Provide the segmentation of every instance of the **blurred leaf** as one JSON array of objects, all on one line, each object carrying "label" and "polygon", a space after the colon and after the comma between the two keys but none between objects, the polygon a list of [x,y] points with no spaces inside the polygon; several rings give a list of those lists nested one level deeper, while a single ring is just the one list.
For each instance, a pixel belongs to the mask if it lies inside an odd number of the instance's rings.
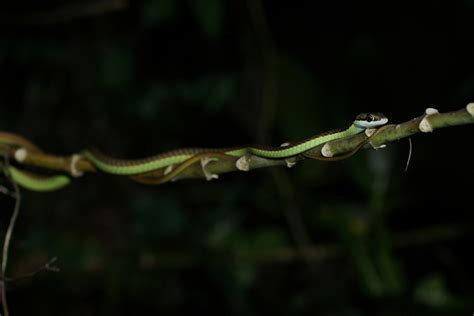
[{"label": "blurred leaf", "polygon": [[296,61],[288,56],[278,55],[278,115],[278,125],[281,129],[283,135],[290,140],[300,138],[314,130],[314,135],[327,129],[327,120],[322,110],[321,93],[319,84],[309,71]]},{"label": "blurred leaf", "polygon": [[374,241],[376,249],[375,258],[377,267],[383,281],[386,291],[391,294],[398,294],[404,289],[404,276],[402,273],[400,265],[394,254],[393,247],[389,234],[388,228],[382,223],[378,223],[373,239]]},{"label": "blurred leaf", "polygon": [[169,98],[168,88],[154,82],[148,89],[148,90],[141,95],[138,100],[137,105],[137,111],[140,118],[144,120],[154,120],[157,116],[160,108]]},{"label": "blurred leaf", "polygon": [[213,112],[221,110],[235,98],[237,89],[236,79],[234,74],[210,74],[200,76],[198,79],[190,81],[180,81],[172,83],[154,83],[150,85],[147,92],[143,94],[138,103],[138,112],[141,119],[152,120],[158,115],[161,106],[172,104],[184,104],[188,106],[196,105],[200,106],[208,112]]},{"label": "blurred leaf", "polygon": [[172,18],[176,11],[176,1],[172,0],[149,0],[144,3],[143,8],[143,21],[146,26],[158,25],[163,23]]},{"label": "blurred leaf", "polygon": [[13,121],[8,114],[9,113],[5,111],[1,111],[0,114],[0,129],[5,130],[7,130],[11,128],[10,125],[12,125],[7,123],[12,122],[14,122]]},{"label": "blurred leaf", "polygon": [[287,240],[285,235],[281,229],[268,227],[266,228],[262,228],[254,234],[252,242],[251,247],[255,249],[269,249],[283,246],[287,244]]},{"label": "blurred leaf", "polygon": [[349,50],[349,57],[356,63],[365,64],[369,63],[373,63],[376,59],[377,55],[377,51],[376,46],[374,39],[366,34],[360,35],[354,38],[352,45]]},{"label": "blurred leaf", "polygon": [[238,249],[242,251],[249,251],[268,250],[284,246],[288,244],[286,236],[280,229],[271,227],[263,227],[255,232],[245,232],[237,230],[233,230],[226,235],[226,238],[222,238],[221,243],[223,247]]},{"label": "blurred leaf", "polygon": [[53,41],[38,41],[35,39],[28,39],[30,40],[21,41],[13,45],[12,51],[14,51],[13,57],[16,62],[17,60],[19,64],[30,64],[30,63],[38,60],[55,63],[59,63],[62,59],[60,55],[62,52],[62,47]]},{"label": "blurred leaf", "polygon": [[223,75],[218,78],[210,78],[213,79],[207,82],[205,80],[204,84],[207,84],[207,88],[205,85],[206,95],[208,96],[206,104],[208,110],[213,110],[215,111],[220,109],[227,104],[235,97],[237,88],[236,87],[236,81],[234,76],[230,75]]},{"label": "blurred leaf", "polygon": [[133,229],[133,233],[137,240],[144,242],[158,243],[160,238],[174,236],[183,230],[186,222],[186,218],[182,208],[178,203],[178,200],[164,195],[158,195],[140,194],[135,199],[133,207],[134,211]]},{"label": "blurred leaf", "polygon": [[427,305],[434,307],[439,307],[444,306],[452,302],[452,297],[448,291],[443,276],[438,274],[433,274],[426,277],[422,280],[420,282],[416,288],[414,294],[414,298],[418,301]]},{"label": "blurred leaf", "polygon": [[224,0],[190,0],[189,2],[192,9],[195,17],[202,30],[209,38],[214,39],[218,37],[221,31],[224,12]]},{"label": "blurred leaf", "polygon": [[104,51],[102,58],[101,71],[101,80],[103,85],[110,89],[118,89],[127,86],[132,80],[134,64],[132,59],[133,57],[131,48],[127,47],[110,47]]}]

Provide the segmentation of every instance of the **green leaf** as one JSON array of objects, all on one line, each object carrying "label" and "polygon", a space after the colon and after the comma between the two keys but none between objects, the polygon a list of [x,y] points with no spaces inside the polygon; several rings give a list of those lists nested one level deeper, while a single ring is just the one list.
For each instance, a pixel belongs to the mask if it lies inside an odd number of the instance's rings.
[{"label": "green leaf", "polygon": [[202,30],[210,39],[214,39],[218,37],[221,31],[224,11],[224,1],[220,0],[192,0],[189,2],[195,17]]},{"label": "green leaf", "polygon": [[328,120],[324,113],[321,87],[319,83],[305,67],[289,56],[281,55],[275,57],[278,65],[278,119],[278,125],[283,135],[289,139],[297,139],[302,137],[312,129],[314,134],[325,131],[328,127],[324,123]]},{"label": "green leaf", "polygon": [[133,232],[137,239],[137,240],[154,243],[158,242],[158,240],[164,237],[170,237],[175,236],[183,230],[186,222],[186,217],[182,208],[178,203],[176,199],[171,198],[164,195],[159,195],[141,194],[136,199],[133,206],[134,210]]},{"label": "green leaf", "polygon": [[159,25],[167,21],[175,14],[176,10],[176,1],[172,0],[149,0],[145,2],[143,7],[142,18],[145,26],[150,26]]},{"label": "green leaf", "polygon": [[111,89],[115,89],[123,87],[127,85],[131,81],[133,73],[133,66],[132,53],[131,49],[127,47],[123,48],[119,47],[111,47],[104,52],[103,55],[101,67],[101,80],[103,84],[107,87]]},{"label": "green leaf", "polygon": [[433,307],[439,307],[444,306],[448,304],[453,300],[447,289],[444,278],[438,274],[432,274],[423,279],[419,284],[415,290],[414,295],[415,299],[420,302]]}]

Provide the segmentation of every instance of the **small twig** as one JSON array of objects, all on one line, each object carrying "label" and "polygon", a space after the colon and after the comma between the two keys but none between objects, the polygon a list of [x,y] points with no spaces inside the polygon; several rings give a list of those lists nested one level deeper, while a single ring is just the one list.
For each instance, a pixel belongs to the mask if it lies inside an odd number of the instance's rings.
[{"label": "small twig", "polygon": [[[260,44],[261,55],[263,64],[263,80],[261,106],[261,117],[258,131],[257,141],[263,143],[268,143],[271,139],[269,131],[274,123],[276,108],[277,74],[275,62],[275,57],[277,54],[271,34],[268,27],[268,23],[262,1],[258,0],[248,0],[247,5],[249,10],[250,16],[257,39]],[[302,217],[302,213],[296,202],[295,195],[295,191],[287,176],[281,170],[273,169],[272,173],[279,195],[287,202],[285,207],[283,207],[283,212],[289,227],[290,234],[302,258],[310,265],[310,260],[307,260],[305,249],[313,247],[313,245],[307,229]]]},{"label": "small twig", "polygon": [[408,138],[409,144],[409,150],[406,166],[404,171],[407,172],[411,158],[412,152],[412,142],[410,137]]},{"label": "small twig", "polygon": [[30,278],[43,271],[58,272],[60,271],[59,267],[52,265],[57,261],[57,257],[53,257],[53,258],[49,260],[44,264],[36,270],[19,276],[13,277],[3,277],[2,281],[11,282],[13,282],[28,278]]},{"label": "small twig", "polygon": [[[249,249],[245,247],[228,248],[226,252],[221,253],[223,260],[235,264],[251,264],[257,266],[264,265],[289,264],[305,260],[316,264],[320,264],[332,260],[342,259],[348,255],[347,249],[337,243],[332,242],[328,243],[313,245],[309,245],[303,249],[296,249],[292,246],[273,247],[264,249]],[[424,247],[442,242],[451,242],[463,238],[470,238],[472,232],[467,225],[456,223],[444,223],[446,224],[419,228],[411,231],[399,232],[394,235],[392,240],[394,249],[402,249]],[[154,269],[188,269],[200,265],[208,260],[207,256],[200,253],[192,253],[180,251],[174,251],[172,252],[160,252],[156,253],[144,252],[136,258],[137,268],[145,270]],[[107,267],[108,263],[105,257],[99,255],[95,259],[98,264],[93,266],[83,266],[85,272],[92,273],[102,273]]]},{"label": "small twig", "polygon": [[287,177],[286,174],[279,170],[274,169],[272,173],[274,180],[280,196],[284,198],[287,204],[282,209],[288,225],[291,237],[295,243],[297,251],[303,260],[311,267],[311,262],[308,258],[306,250],[314,247],[313,243],[309,235],[308,230],[303,219],[301,210],[296,201],[295,195],[295,191],[291,183]]},{"label": "small twig", "polygon": [[0,193],[14,198],[16,197],[14,192],[11,192],[7,187],[0,185]]},{"label": "small twig", "polygon": [[255,35],[255,39],[260,45],[263,71],[262,76],[261,107],[261,112],[259,126],[257,133],[257,141],[265,143],[271,141],[269,131],[275,120],[278,77],[278,73],[275,60],[277,53],[268,25],[263,4],[261,0],[248,0],[247,5],[249,12]]},{"label": "small twig", "polygon": [[[21,196],[19,188],[17,184],[10,176],[8,172],[9,158],[6,153],[4,156],[5,169],[4,167],[6,177],[8,178],[12,185],[14,189],[15,197],[15,203],[14,208],[5,236],[3,247],[1,267],[1,278],[4,279],[6,274],[6,270],[8,261],[8,255],[11,238],[13,234],[14,227],[19,213],[21,202]],[[0,288],[2,301],[3,311],[5,316],[9,316],[8,302],[7,304],[5,281],[0,279]]]}]

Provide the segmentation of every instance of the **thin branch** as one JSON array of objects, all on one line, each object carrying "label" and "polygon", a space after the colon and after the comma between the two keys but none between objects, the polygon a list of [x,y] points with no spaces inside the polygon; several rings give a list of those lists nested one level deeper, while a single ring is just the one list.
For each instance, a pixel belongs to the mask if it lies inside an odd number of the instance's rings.
[{"label": "thin branch", "polygon": [[7,177],[10,181],[14,189],[15,195],[15,203],[13,212],[11,217],[9,223],[5,236],[3,246],[1,266],[1,274],[0,287],[2,302],[4,316],[8,316],[9,312],[6,294],[5,280],[9,249],[10,244],[13,233],[14,227],[19,213],[21,202],[21,196],[19,188],[16,182],[12,180],[8,173],[9,159],[8,155],[5,155],[5,164],[7,168],[4,169]]},{"label": "thin branch", "polygon": [[406,166],[404,171],[407,172],[408,170],[409,164],[411,159],[412,151],[413,147],[411,138],[410,137],[408,138],[409,144],[409,151],[407,159]]},{"label": "thin branch", "polygon": [[[388,143],[419,133],[424,133],[431,132],[436,129],[452,126],[461,125],[474,124],[474,103],[470,103],[464,108],[460,110],[451,112],[434,114],[425,114],[421,116],[400,124],[384,126],[362,149],[377,149]],[[236,171],[248,171],[259,168],[277,166],[284,166],[291,167],[296,163],[305,159],[302,155],[295,157],[294,161],[290,161],[283,159],[268,159],[251,155],[247,155],[240,158],[220,160],[209,163],[206,167],[207,171],[214,174],[218,174]],[[354,136],[330,142],[316,147],[307,152],[308,155],[325,159],[351,152],[369,137],[364,132]],[[180,174],[176,179],[193,178],[202,178],[203,174],[201,166],[195,164]],[[432,129],[425,130],[423,126],[426,124]]]},{"label": "thin branch", "polygon": [[[241,264],[262,265],[289,264],[297,262],[311,262],[314,264],[320,264],[328,261],[341,259],[347,256],[347,251],[337,243],[326,243],[312,246],[308,246],[302,249],[297,249],[285,246],[265,249],[242,249],[238,247],[227,249],[227,251],[219,252],[223,260],[237,265]],[[392,239],[393,245],[396,249],[405,249],[421,247],[442,242],[453,241],[472,235],[472,231],[465,224],[451,224],[437,225],[395,234]],[[207,257],[196,253],[182,251],[158,252],[156,253],[146,252],[139,254],[136,259],[137,268],[142,270],[161,269],[186,269],[201,265],[209,259]],[[99,254],[94,260],[97,264],[84,266],[84,270],[95,273],[99,273],[108,268],[107,259]]]},{"label": "thin branch", "polygon": [[[474,124],[474,103],[469,103],[466,107],[460,110],[446,113],[439,113],[434,109],[428,108],[425,114],[404,123],[388,125],[385,129],[376,135],[364,148],[369,149],[376,149],[388,143],[420,133],[430,133],[437,129],[453,126],[461,125]],[[358,144],[366,138],[362,133],[353,137],[338,140],[313,148],[310,153],[318,154],[323,157],[330,157],[339,155],[350,151],[355,148]]]},{"label": "thin branch", "polygon": [[[428,113],[421,116],[400,124],[384,126],[363,148],[368,149],[378,148],[391,142],[419,133],[428,133],[440,128],[458,125],[474,124],[474,103],[470,103],[463,109],[456,111],[444,113],[433,113],[433,109],[429,109]],[[214,175],[236,171],[248,171],[259,168],[277,166],[292,166],[305,158],[301,155],[294,158],[290,161],[283,159],[268,159],[248,154],[240,158],[230,157],[210,162],[206,165],[206,172]],[[18,159],[18,149],[12,149],[8,150],[8,155],[20,164],[31,165],[51,170],[60,170],[69,172],[71,168],[71,156],[59,156],[42,153],[29,152]],[[325,159],[351,152],[368,139],[364,132],[354,136],[329,142],[323,145],[317,146],[306,153],[308,156]],[[194,178],[206,178],[202,165],[196,163],[179,174],[175,179]],[[95,172],[94,168],[88,160],[80,159],[75,166],[78,171],[85,172]],[[164,174],[165,168],[149,173],[149,177],[159,177]],[[8,149],[10,145],[0,144],[0,149]]]},{"label": "thin branch", "polygon": [[[276,60],[277,52],[271,34],[268,27],[268,23],[262,1],[258,0],[247,0],[247,5],[255,34],[260,44],[260,48],[263,64],[263,69],[260,124],[257,133],[257,141],[264,143],[268,143],[271,139],[269,130],[274,126],[277,103],[277,97],[278,73],[276,65]],[[289,231],[297,249],[304,258],[306,249],[313,246],[306,226],[303,219],[301,210],[295,197],[295,190],[287,175],[280,169],[273,168],[271,173],[279,193],[280,198],[285,205],[282,210],[288,225]],[[311,261],[307,260],[308,265],[311,266]]]},{"label": "thin branch", "polygon": [[31,272],[23,274],[18,276],[12,277],[3,277],[2,281],[11,282],[13,282],[33,277],[34,276],[41,272],[46,271],[55,272],[59,272],[60,270],[57,266],[53,265],[57,260],[57,257],[53,257],[44,264],[37,269]]}]

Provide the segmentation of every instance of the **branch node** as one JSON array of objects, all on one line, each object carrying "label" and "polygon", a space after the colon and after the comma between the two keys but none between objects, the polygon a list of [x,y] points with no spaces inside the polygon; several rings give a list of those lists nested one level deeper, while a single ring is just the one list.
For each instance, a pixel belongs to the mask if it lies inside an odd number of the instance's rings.
[{"label": "branch node", "polygon": [[207,181],[209,181],[213,179],[218,179],[218,174],[214,174],[210,172],[206,169],[206,167],[210,162],[219,160],[216,158],[204,157],[200,160],[203,173],[204,174]]},{"label": "branch node", "polygon": [[372,128],[367,128],[365,131],[365,133],[367,137],[371,137],[375,132],[378,129]]},{"label": "branch node", "polygon": [[474,117],[474,103],[469,103],[466,107],[467,112],[473,117]]},{"label": "branch node", "polygon": [[419,130],[424,133],[433,132],[433,128],[427,118],[430,116],[428,115],[426,115],[420,122],[418,126]]},{"label": "branch node", "polygon": [[23,147],[21,147],[15,151],[14,156],[15,160],[20,163],[24,161],[26,158],[28,154],[27,149]]},{"label": "branch node", "polygon": [[241,157],[236,161],[236,168],[241,171],[249,171],[250,169],[251,156],[245,155]]},{"label": "branch node", "polygon": [[295,157],[291,157],[293,158],[285,159],[286,166],[289,168],[291,168],[297,164],[296,158]]},{"label": "branch node", "polygon": [[173,171],[174,168],[173,165],[170,165],[166,167],[163,173],[164,176],[169,174],[169,173]]},{"label": "branch node", "polygon": [[[289,168],[293,168],[292,167],[297,164],[295,156],[291,158],[285,159],[286,166]],[[280,147],[287,147],[291,145],[291,143],[289,142],[285,142],[281,144]]]},{"label": "branch node", "polygon": [[82,171],[78,170],[77,165],[78,161],[82,159],[83,158],[82,155],[77,154],[73,154],[71,157],[70,162],[70,172],[71,176],[76,177],[80,177],[84,174]]},{"label": "branch node", "polygon": [[4,194],[11,197],[16,198],[16,194],[15,193],[10,191],[7,187],[0,185],[0,194]]},{"label": "branch node", "polygon": [[321,150],[321,154],[325,157],[329,157],[330,158],[334,156],[334,153],[332,151],[329,143],[325,143]]},{"label": "branch node", "polygon": [[433,108],[427,108],[425,111],[426,116],[434,115],[435,114],[439,114],[439,111],[437,109]]},{"label": "branch node", "polygon": [[387,147],[387,146],[386,144],[382,144],[378,146],[373,145],[372,142],[369,142],[373,149],[376,150],[382,149]]}]

